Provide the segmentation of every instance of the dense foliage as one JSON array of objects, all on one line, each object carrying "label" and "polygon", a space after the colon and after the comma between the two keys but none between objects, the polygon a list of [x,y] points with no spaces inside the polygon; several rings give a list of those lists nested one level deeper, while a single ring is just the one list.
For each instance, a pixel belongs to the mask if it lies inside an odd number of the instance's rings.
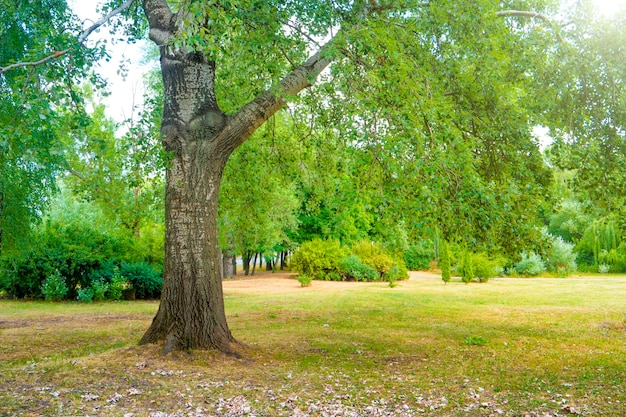
[{"label": "dense foliage", "polygon": [[157,253],[163,249],[155,249],[145,241],[150,237],[136,236],[116,226],[93,204],[77,201],[65,190],[53,201],[49,214],[34,231],[26,249],[4,255],[0,264],[0,289],[17,298],[43,298],[51,300],[66,299],[98,300],[105,298],[120,299],[122,290],[127,288],[133,290],[138,298],[157,298],[160,294],[162,265],[157,261],[164,258]]},{"label": "dense foliage", "polygon": [[389,282],[409,278],[403,259],[396,259],[378,244],[365,241],[358,242],[350,248],[341,246],[339,242],[334,240],[327,240],[315,239],[305,243],[294,252],[291,265],[292,269],[300,274],[324,280],[371,281],[385,280]]}]

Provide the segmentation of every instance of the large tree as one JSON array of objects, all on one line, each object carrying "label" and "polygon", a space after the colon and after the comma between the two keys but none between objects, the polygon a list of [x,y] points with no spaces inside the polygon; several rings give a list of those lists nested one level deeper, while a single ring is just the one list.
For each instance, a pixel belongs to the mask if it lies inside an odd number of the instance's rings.
[{"label": "large tree", "polygon": [[[452,158],[456,148],[463,150],[464,165],[472,172],[480,172],[487,181],[505,184],[508,172],[480,155],[520,157],[536,153],[528,133],[530,119],[517,109],[526,103],[522,92],[531,80],[524,68],[533,62],[516,61],[515,39],[527,38],[525,31],[510,31],[496,13],[502,1],[349,0],[322,2],[315,0],[242,0],[200,1],[117,0],[106,3],[106,17],[79,33],[73,45],[40,45],[41,49],[56,48],[49,56],[28,62],[15,63],[0,69],[0,74],[21,70],[73,56],[91,32],[118,13],[131,19],[126,31],[133,36],[142,28],[140,20],[148,23],[150,39],[159,47],[164,99],[161,133],[163,145],[170,155],[166,173],[166,249],[163,293],[159,310],[140,343],[164,342],[164,352],[208,347],[231,353],[234,339],[227,325],[222,292],[217,226],[217,204],[222,174],[231,153],[247,140],[264,122],[321,78],[324,82],[314,94],[293,106],[308,104],[317,111],[334,114],[327,120],[335,125],[335,134],[356,150],[370,150],[371,163],[363,175],[375,173],[384,155],[402,156],[402,164],[386,172],[393,181],[413,164],[423,164],[442,151]],[[509,92],[493,87],[492,79],[499,83],[514,75]],[[435,181],[434,174],[415,177],[423,181]],[[385,210],[386,201],[371,210]],[[506,148],[522,149],[517,155]],[[328,74],[321,73],[335,62]],[[503,115],[515,115],[512,121]],[[517,1],[518,6],[530,6]]]}]

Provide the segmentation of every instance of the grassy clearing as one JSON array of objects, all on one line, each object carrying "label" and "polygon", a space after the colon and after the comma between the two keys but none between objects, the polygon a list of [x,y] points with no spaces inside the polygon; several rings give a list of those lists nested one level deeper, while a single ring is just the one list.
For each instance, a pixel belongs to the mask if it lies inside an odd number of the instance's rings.
[{"label": "grassy clearing", "polygon": [[506,416],[626,415],[626,395],[623,382],[626,376],[626,318],[624,302],[626,278],[500,279],[481,284],[442,283],[439,279],[415,276],[392,289],[385,283],[313,282],[312,287],[302,288],[296,280],[267,275],[253,280],[237,280],[225,283],[227,313],[232,331],[244,345],[240,359],[211,352],[195,352],[161,356],[156,346],[135,346],[157,308],[156,302],[86,304],[68,303],[60,304],[0,301],[0,415],[56,415],[151,416],[266,415],[304,416],[359,415]]}]

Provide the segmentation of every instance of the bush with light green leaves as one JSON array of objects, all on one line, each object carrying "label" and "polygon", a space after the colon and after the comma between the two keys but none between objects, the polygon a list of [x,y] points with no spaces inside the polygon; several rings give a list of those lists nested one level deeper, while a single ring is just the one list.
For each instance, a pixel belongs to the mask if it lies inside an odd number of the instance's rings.
[{"label": "bush with light green leaves", "polygon": [[298,273],[312,276],[316,276],[333,272],[339,272],[339,266],[342,259],[348,254],[348,250],[340,245],[339,241],[331,240],[314,239],[304,243],[293,253],[291,261],[291,269]]}]

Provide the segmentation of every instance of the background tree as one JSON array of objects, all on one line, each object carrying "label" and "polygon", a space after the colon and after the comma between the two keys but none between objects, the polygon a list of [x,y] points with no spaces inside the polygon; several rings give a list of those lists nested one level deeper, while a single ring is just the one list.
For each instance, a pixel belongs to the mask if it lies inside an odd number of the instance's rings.
[{"label": "background tree", "polygon": [[251,139],[234,152],[225,170],[219,205],[220,215],[220,232],[226,241],[221,246],[228,249],[229,245],[233,247],[234,252],[242,254],[245,273],[249,273],[250,261],[265,253],[273,260],[274,247],[281,244],[288,246],[288,232],[296,228],[296,210],[299,204],[295,191],[293,180],[285,171],[284,166],[274,154],[277,150],[273,143],[285,141],[284,135],[288,132],[276,132],[281,129],[270,122]]},{"label": "background tree", "polygon": [[116,223],[128,231],[131,236],[140,237],[141,229],[156,223],[163,223],[163,176],[165,156],[158,144],[158,133],[152,131],[157,122],[152,119],[155,115],[151,103],[163,103],[157,95],[140,111],[144,113],[140,124],[134,125],[121,137],[116,137],[117,127],[114,122],[106,117],[104,106],[95,102],[95,98],[89,97],[91,110],[89,124],[79,132],[73,132],[68,139],[67,148],[73,150],[65,157],[66,169],[69,174],[65,181],[76,195],[101,207],[102,211]]},{"label": "background tree", "polygon": [[575,175],[572,184],[576,191],[583,192],[593,201],[607,212],[623,210],[626,148],[624,129],[626,125],[626,91],[623,80],[626,76],[626,63],[623,57],[623,47],[626,37],[621,23],[626,15],[625,9],[610,19],[601,19],[594,14],[590,2],[579,2],[566,18],[571,23],[563,28],[567,41],[559,44],[560,59],[565,61],[555,68],[550,68],[551,62],[547,63],[545,77],[551,81],[551,87],[546,92],[546,99],[553,104],[546,107],[545,124],[551,127],[551,135],[556,139],[550,151],[552,160],[562,168],[574,170]]},{"label": "background tree", "polygon": [[[87,77],[89,67],[100,55],[96,49],[76,48],[72,55],[61,59],[61,51],[78,46],[77,38],[70,29],[75,29],[78,23],[72,15],[65,2],[52,0],[7,2],[3,0],[0,22],[2,29],[2,40],[0,47],[0,85],[0,252],[27,240],[29,226],[32,221],[40,217],[50,194],[54,191],[55,177],[62,164],[63,147],[60,140],[68,131],[81,126],[84,119],[82,103],[76,84]],[[43,51],[49,51],[53,53],[46,65],[36,65]],[[25,61],[31,65],[18,66]]]}]

